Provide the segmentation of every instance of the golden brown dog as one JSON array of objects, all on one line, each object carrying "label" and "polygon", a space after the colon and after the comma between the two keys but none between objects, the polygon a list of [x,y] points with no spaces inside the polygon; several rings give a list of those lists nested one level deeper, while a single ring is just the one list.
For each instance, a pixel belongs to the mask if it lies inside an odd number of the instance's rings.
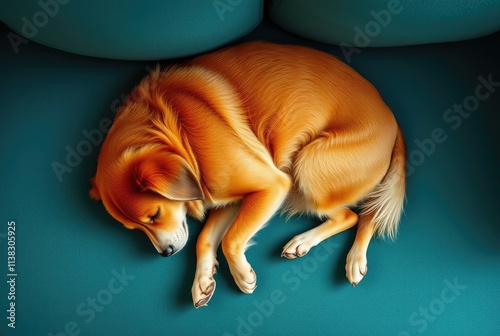
[{"label": "golden brown dog", "polygon": [[[396,235],[405,195],[405,146],[403,136],[393,115],[373,86],[346,64],[329,55],[303,47],[252,42],[210,53],[164,71],[155,70],[136,87],[121,108],[102,146],[91,195],[95,199],[101,199],[109,213],[128,228],[144,230],[160,254],[168,257],[179,251],[187,241],[186,213],[201,220],[206,209],[211,209],[197,242],[197,266],[192,292],[195,307],[206,305],[215,290],[216,252],[220,243],[236,283],[243,293],[252,293],[256,286],[256,275],[244,254],[253,235],[281,208],[289,214],[308,213],[325,219],[324,223],[294,238],[284,247],[282,256],[288,258],[301,257],[322,240],[358,224],[355,241],[347,257],[346,277],[355,286],[367,272],[366,251],[374,233],[392,238]],[[360,205],[359,216],[348,207]]]}]

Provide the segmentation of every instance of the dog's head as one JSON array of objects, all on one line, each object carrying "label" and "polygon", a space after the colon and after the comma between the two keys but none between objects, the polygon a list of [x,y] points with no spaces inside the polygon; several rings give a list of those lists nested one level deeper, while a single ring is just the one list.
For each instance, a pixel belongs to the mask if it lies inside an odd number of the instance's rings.
[{"label": "dog's head", "polygon": [[141,147],[125,150],[118,159],[111,161],[107,160],[101,152],[96,176],[91,180],[92,186],[90,193],[91,197],[96,200],[101,200],[109,213],[127,228],[132,229],[139,229],[145,232],[159,253],[164,256],[171,256],[183,248],[188,239],[188,229],[186,219],[188,213],[197,218],[201,218],[203,214],[203,193],[198,177],[185,159],[160,145],[146,145]]}]

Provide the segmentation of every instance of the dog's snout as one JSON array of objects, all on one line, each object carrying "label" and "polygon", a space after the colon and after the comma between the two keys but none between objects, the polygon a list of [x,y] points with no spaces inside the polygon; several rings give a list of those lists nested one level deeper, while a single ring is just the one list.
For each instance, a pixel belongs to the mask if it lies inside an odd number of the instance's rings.
[{"label": "dog's snout", "polygon": [[162,252],[161,255],[164,257],[168,257],[174,254],[175,252],[175,250],[173,246],[172,245],[168,245]]}]

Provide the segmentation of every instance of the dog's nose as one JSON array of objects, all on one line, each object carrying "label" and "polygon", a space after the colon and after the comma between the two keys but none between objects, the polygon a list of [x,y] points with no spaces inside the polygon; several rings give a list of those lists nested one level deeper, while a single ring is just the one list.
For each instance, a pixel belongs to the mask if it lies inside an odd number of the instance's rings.
[{"label": "dog's nose", "polygon": [[164,257],[168,257],[174,254],[175,252],[174,247],[171,245],[170,245],[166,247],[161,254]]}]

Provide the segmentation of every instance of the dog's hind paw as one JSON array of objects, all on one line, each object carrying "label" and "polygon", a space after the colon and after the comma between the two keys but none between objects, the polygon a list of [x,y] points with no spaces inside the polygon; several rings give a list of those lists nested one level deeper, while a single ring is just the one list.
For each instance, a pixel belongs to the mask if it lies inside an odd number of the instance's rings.
[{"label": "dog's hind paw", "polygon": [[195,308],[199,308],[207,305],[211,298],[215,290],[216,283],[212,276],[200,276],[196,277],[192,287],[192,293],[193,303]]}]

